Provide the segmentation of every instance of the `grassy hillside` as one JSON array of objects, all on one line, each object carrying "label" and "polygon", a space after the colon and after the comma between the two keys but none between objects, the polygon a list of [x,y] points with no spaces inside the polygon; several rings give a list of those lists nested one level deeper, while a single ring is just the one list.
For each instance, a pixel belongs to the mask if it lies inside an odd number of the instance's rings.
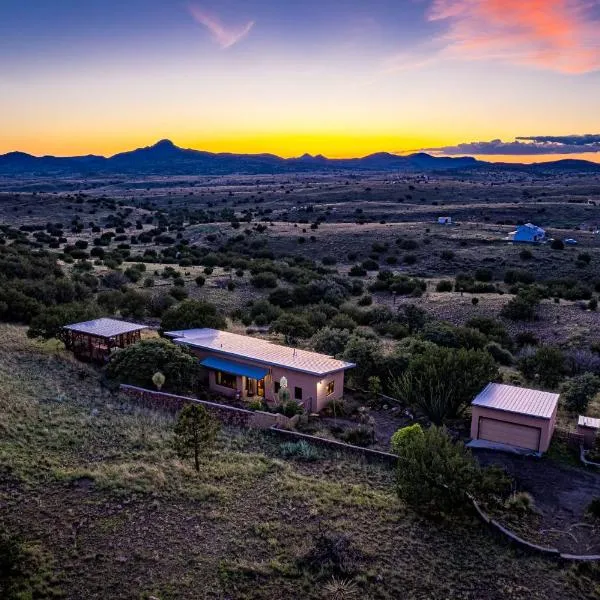
[{"label": "grassy hillside", "polygon": [[[359,459],[323,453],[317,462],[305,463],[281,459],[278,442],[261,433],[223,430],[216,449],[202,459],[200,474],[177,458],[171,447],[172,418],[134,409],[101,387],[96,370],[77,363],[51,343],[43,346],[26,339],[24,328],[0,325],[0,527],[10,536],[20,535],[29,558],[23,585],[34,590],[33,598],[53,597],[130,599],[135,598],[299,598],[510,599],[543,600],[598,597],[590,573],[518,554],[495,541],[477,522],[443,523],[423,520],[399,503],[393,491],[393,473],[387,468],[361,463]],[[336,578],[341,579],[347,595],[332,596],[332,571],[309,565],[320,530],[349,537],[354,568]]]}]

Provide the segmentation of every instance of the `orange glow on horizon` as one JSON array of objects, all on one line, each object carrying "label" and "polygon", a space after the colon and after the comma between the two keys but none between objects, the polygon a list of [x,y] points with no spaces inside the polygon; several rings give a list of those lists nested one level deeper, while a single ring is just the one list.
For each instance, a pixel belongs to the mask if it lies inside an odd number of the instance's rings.
[{"label": "orange glow on horizon", "polygon": [[[157,134],[107,137],[98,135],[90,138],[53,139],[48,137],[31,139],[21,138],[19,142],[5,139],[0,144],[0,154],[15,151],[20,151],[35,155],[73,156],[93,154],[107,156],[152,145],[160,139],[170,139],[179,147],[218,153],[257,154],[266,153],[288,158],[298,157],[306,153],[313,155],[323,155],[329,158],[356,158],[379,152],[388,152],[402,155],[421,151],[422,148],[448,146],[455,144],[462,138],[434,136],[421,138],[389,134],[347,133],[299,134],[287,133],[264,135],[228,135],[220,137],[171,136]],[[570,159],[586,160],[600,163],[600,153],[580,153],[574,154],[491,155],[464,154],[488,162],[531,163]],[[441,154],[428,152],[433,155]]]}]

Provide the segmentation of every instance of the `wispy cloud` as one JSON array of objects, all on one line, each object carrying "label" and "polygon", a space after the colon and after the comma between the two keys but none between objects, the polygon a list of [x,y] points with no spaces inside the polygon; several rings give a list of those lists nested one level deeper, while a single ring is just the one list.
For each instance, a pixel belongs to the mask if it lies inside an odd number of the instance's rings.
[{"label": "wispy cloud", "polygon": [[595,153],[600,152],[600,134],[586,134],[584,135],[550,136],[521,136],[512,141],[504,142],[499,139],[488,141],[471,142],[436,148],[427,148],[422,150],[447,155],[462,155],[467,154],[490,155],[535,155]]},{"label": "wispy cloud", "polygon": [[552,70],[568,74],[578,74],[600,70],[600,0],[433,0],[426,14],[427,21],[447,26],[445,31],[434,39],[422,52],[423,56],[414,57],[415,62],[420,63],[427,59],[494,60]]},{"label": "wispy cloud", "polygon": [[207,28],[216,43],[220,45],[223,49],[231,47],[239,42],[248,35],[256,22],[250,21],[242,25],[226,25],[221,21],[219,17],[207,11],[198,5],[192,3],[189,7],[189,11],[191,15],[197,23]]}]

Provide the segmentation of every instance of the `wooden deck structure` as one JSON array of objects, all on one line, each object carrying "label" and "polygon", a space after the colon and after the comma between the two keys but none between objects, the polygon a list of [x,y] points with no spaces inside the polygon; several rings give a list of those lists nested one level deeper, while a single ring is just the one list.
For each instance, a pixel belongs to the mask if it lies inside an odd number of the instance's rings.
[{"label": "wooden deck structure", "polygon": [[146,326],[134,323],[108,318],[101,318],[95,320],[64,326],[62,339],[67,349],[73,352],[76,357],[80,360],[102,364],[108,361],[113,350],[117,348],[124,348],[137,342],[141,339],[141,332]]}]

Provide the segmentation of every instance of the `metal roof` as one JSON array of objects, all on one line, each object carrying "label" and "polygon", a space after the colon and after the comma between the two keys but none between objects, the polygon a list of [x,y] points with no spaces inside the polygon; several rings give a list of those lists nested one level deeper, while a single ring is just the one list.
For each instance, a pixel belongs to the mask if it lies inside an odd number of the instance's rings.
[{"label": "metal roof", "polygon": [[108,318],[100,318],[98,319],[89,321],[65,326],[64,329],[99,337],[108,338],[135,331],[146,329],[146,326],[134,323]]},{"label": "metal roof", "polygon": [[477,406],[548,419],[552,417],[559,398],[559,394],[495,383],[489,383],[472,402],[472,406]]},{"label": "metal roof", "polygon": [[276,344],[265,340],[208,328],[169,332],[164,335],[174,338],[174,342],[230,356],[254,361],[273,366],[277,366],[316,375],[323,375],[355,367],[354,363],[345,362],[326,355]]},{"label": "metal roof", "polygon": [[586,416],[579,415],[578,420],[578,426],[585,427],[593,429],[600,429],[600,419]]},{"label": "metal roof", "polygon": [[217,370],[231,374],[245,376],[252,379],[261,380],[269,373],[268,369],[247,365],[219,358],[215,357],[208,357],[200,362],[201,365],[207,368]]}]

